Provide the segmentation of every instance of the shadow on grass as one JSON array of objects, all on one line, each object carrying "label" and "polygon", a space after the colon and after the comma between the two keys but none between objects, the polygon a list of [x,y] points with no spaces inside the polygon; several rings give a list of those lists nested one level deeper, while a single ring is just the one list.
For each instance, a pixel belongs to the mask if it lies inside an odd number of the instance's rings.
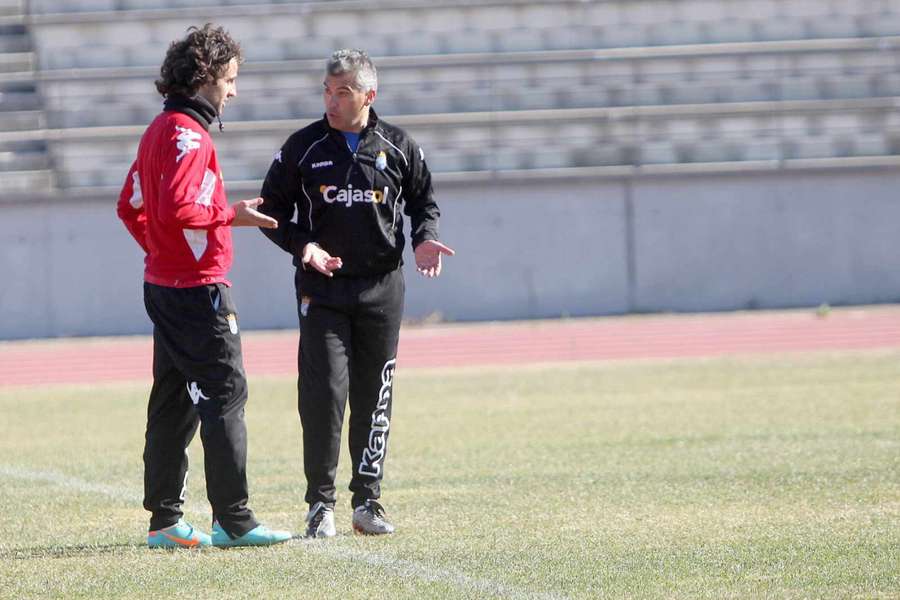
[{"label": "shadow on grass", "polygon": [[[113,554],[126,550],[137,549],[147,551],[151,553],[170,552],[204,552],[213,548],[163,548],[149,549],[144,541],[135,543],[101,544],[77,544],[62,546],[41,546],[26,548],[17,548],[0,550],[0,561],[7,560],[22,560],[46,558],[59,558],[82,557]],[[307,544],[319,542],[323,540],[312,540],[301,534],[294,534],[288,543],[292,545],[297,544]],[[254,548],[237,547],[233,548],[215,548],[215,550],[225,550],[240,551]]]},{"label": "shadow on grass", "polygon": [[[133,543],[103,544],[76,544],[61,546],[42,546],[6,549],[0,549],[0,561],[7,560],[22,560],[46,558],[60,558],[83,557],[114,554],[122,551],[135,549],[142,550],[152,553],[169,552],[204,552],[214,549],[219,551],[224,550],[238,551],[255,549],[251,547],[217,548],[164,548],[148,549],[146,542],[137,542]],[[293,534],[287,545],[309,545],[313,548],[324,540],[307,538],[303,533]],[[345,537],[339,534],[338,538]]]},{"label": "shadow on grass", "polygon": [[146,543],[120,543],[118,544],[79,544],[63,546],[45,546],[0,550],[0,560],[23,560],[39,558],[59,558],[80,557],[109,554],[113,554],[128,549],[147,549]]}]

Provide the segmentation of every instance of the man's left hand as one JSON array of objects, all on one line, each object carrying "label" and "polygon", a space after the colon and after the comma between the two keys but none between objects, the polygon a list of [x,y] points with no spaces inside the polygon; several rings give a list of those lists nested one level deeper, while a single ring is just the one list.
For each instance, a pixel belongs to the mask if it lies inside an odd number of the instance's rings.
[{"label": "man's left hand", "polygon": [[417,246],[414,252],[417,271],[424,276],[431,278],[439,276],[441,269],[441,255],[453,256],[456,252],[447,246],[435,240],[426,240]]}]

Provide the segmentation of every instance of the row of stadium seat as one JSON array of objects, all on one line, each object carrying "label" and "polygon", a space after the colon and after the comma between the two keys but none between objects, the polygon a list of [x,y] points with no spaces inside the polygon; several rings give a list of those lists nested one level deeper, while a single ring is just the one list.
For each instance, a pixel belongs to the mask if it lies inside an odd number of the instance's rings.
[{"label": "row of stadium seat", "polygon": [[[865,100],[722,105],[715,110],[708,107],[651,107],[647,109],[572,110],[413,116],[396,118],[424,146],[431,169],[437,172],[548,168],[686,162],[706,162],[881,155],[900,151],[900,114],[894,108],[892,100]],[[139,127],[64,132],[50,145],[63,187],[91,187],[118,186],[136,148]],[[258,180],[264,175],[273,154],[290,132],[304,123],[292,121],[238,123],[216,138],[224,173],[228,180]]]},{"label": "row of stadium seat", "polygon": [[[681,0],[680,5],[697,7],[681,9],[682,18],[668,20],[664,11],[646,22],[617,22],[608,18],[608,7],[617,3],[593,2],[450,4],[446,2],[401,9],[387,2],[362,5],[348,13],[344,1],[331,8],[328,3],[223,8],[213,13],[199,11],[121,12],[32,16],[30,22],[42,69],[126,66],[155,66],[169,41],[181,35],[188,23],[216,20],[243,42],[249,62],[321,58],[323,52],[339,47],[364,45],[373,56],[430,55],[481,52],[513,52],[570,49],[585,49],[805,39],[900,36],[900,4],[886,3],[880,11],[871,9],[878,0],[844,0],[840,2],[819,2],[834,8],[827,14],[773,17],[754,11],[705,10],[709,3],[701,0]],[[644,8],[666,3],[647,1],[630,2]],[[747,4],[741,0],[722,4]],[[798,0],[782,3],[793,6]]]},{"label": "row of stadium seat", "polygon": [[[289,0],[28,0],[28,7],[31,13],[38,15],[61,13],[155,11],[190,8],[214,8],[227,12],[230,7],[251,7],[256,12],[284,10],[286,5],[300,5],[286,8],[317,18],[316,25],[328,24],[327,19],[336,19],[342,24],[357,25],[360,11],[410,11],[416,13],[427,8],[429,14],[421,23],[426,30],[440,31],[443,23],[463,20],[476,10],[478,15],[501,16],[514,24],[542,21],[552,24],[570,24],[573,13],[584,22],[618,25],[637,24],[654,24],[677,21],[707,21],[741,17],[748,13],[746,0],[510,0],[503,2],[461,2],[450,0],[344,0],[340,2],[312,1],[300,3]],[[752,12],[760,19],[773,20],[795,17],[853,17],[890,12],[895,6],[892,0],[753,0]],[[493,19],[484,26],[499,26],[503,19]],[[373,27],[380,28],[381,22],[373,22]]]},{"label": "row of stadium seat", "polygon": [[[375,106],[385,116],[473,111],[498,111],[687,104],[885,97],[900,96],[900,73],[864,73],[853,77],[830,74],[742,81],[726,81],[677,86],[655,83],[623,85],[599,84],[571,86],[565,81],[547,81],[541,86],[529,86],[525,81],[489,86],[483,89],[455,88],[424,91],[411,87],[385,87]],[[161,100],[154,90],[147,89],[144,93],[118,97],[112,102],[104,103],[103,111],[92,110],[97,104],[93,96],[59,96],[49,102],[46,114],[50,127],[85,127],[129,124],[147,122],[160,110]],[[253,91],[244,89],[242,98],[230,105],[224,117],[227,121],[257,121],[273,119],[313,118],[323,113],[318,87],[311,86],[305,89],[262,89],[258,98],[251,99]],[[33,111],[0,114],[0,128],[5,130],[34,128],[42,115]]]},{"label": "row of stadium seat", "polygon": [[[844,24],[848,29],[813,30],[809,28],[775,34],[757,31],[749,24],[737,28],[717,27],[702,35],[686,35],[677,39],[671,37],[675,29],[665,27],[666,36],[637,34],[623,28],[562,28],[546,31],[523,29],[498,33],[466,32],[443,35],[413,33],[395,37],[366,37],[364,45],[371,56],[435,55],[465,53],[519,52],[551,50],[593,49],[703,43],[722,43],[802,39],[893,36],[900,35],[900,16],[890,20],[873,19],[871,28]],[[167,45],[166,40],[175,38],[184,31],[184,21],[168,29],[170,36],[160,34],[158,40],[148,42],[113,40],[105,33],[93,38],[89,30],[83,31],[85,39],[72,41],[67,45],[60,45],[55,31],[40,32],[35,36],[38,46],[41,69],[55,69],[130,66],[153,66]],[[332,49],[360,45],[360,39],[347,35],[318,35],[301,38],[295,35],[288,39],[272,39],[262,40],[255,36],[240,37],[245,44],[247,57],[250,62],[310,59],[316,59]],[[261,23],[258,28],[266,30],[267,26]]]},{"label": "row of stadium seat", "polygon": [[[823,49],[823,44],[752,44],[712,53],[708,47],[696,46],[696,53],[656,51],[625,55],[592,51],[470,56],[453,62],[426,56],[415,60],[386,60],[379,70],[380,86],[377,108],[384,115],[682,104],[900,96],[900,71],[894,41],[886,45],[843,40]],[[134,124],[148,121],[160,108],[160,99],[152,85],[153,71],[146,68],[43,73],[40,84],[51,128]],[[321,60],[274,64],[249,64],[243,68],[239,86],[240,99],[228,107],[227,119],[250,121],[317,117],[321,112]],[[113,84],[118,92],[111,98],[106,91]],[[91,110],[102,102],[104,111]]]},{"label": "row of stadium seat", "polygon": [[[24,0],[0,0],[0,132],[26,132],[44,129],[47,125],[33,70],[35,66],[33,49],[23,17]],[[54,174],[50,167],[46,141],[38,139],[17,141],[13,139],[0,143],[0,194],[14,197],[24,193],[36,193],[49,192],[55,184]]]}]

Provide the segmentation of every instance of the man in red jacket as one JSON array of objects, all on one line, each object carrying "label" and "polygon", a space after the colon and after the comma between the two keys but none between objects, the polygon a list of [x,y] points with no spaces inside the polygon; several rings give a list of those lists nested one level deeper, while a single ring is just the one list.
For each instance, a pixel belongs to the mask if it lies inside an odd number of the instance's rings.
[{"label": "man in red jacket", "polygon": [[[145,252],[144,305],[154,325],[153,387],[150,394],[145,448],[144,507],[152,513],[148,538],[149,547],[171,547],[267,545],[287,541],[292,534],[260,525],[249,508],[246,472],[247,441],[244,415],[247,393],[236,310],[230,295],[227,273],[232,262],[231,226],[277,227],[277,221],[258,212],[261,197],[227,205],[222,176],[208,128],[221,113],[227,101],[236,95],[235,81],[242,58],[240,47],[222,28],[190,28],[185,39],[171,43],[155,87],[165,99],[164,109],[146,129],[118,202],[118,215]],[[212,537],[193,528],[182,519],[188,463],[186,449],[199,426],[204,449],[207,492],[213,515]]]}]

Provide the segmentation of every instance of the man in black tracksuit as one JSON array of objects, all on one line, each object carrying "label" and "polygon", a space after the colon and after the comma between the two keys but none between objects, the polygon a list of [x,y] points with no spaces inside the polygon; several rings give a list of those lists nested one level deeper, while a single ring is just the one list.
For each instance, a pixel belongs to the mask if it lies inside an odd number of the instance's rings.
[{"label": "man in black tracksuit", "polygon": [[278,228],[261,231],[294,257],[300,325],[299,371],[299,410],[303,431],[304,465],[307,481],[306,501],[310,504],[307,533],[312,538],[334,536],[335,479],[344,409],[349,396],[349,443],[354,472],[351,482],[354,531],[367,534],[382,534],[394,531],[378,501],[390,426],[393,379],[405,289],[401,267],[404,243],[402,212],[410,217],[412,242],[418,271],[429,278],[440,274],[442,254],[453,255],[453,251],[437,241],[439,210],[432,197],[431,177],[421,149],[404,131],[379,119],[371,107],[377,88],[376,70],[366,54],[358,50],[340,50],[328,60],[324,85],[325,117],[291,135],[274,158],[262,188],[263,203],[260,210],[278,220]]}]

